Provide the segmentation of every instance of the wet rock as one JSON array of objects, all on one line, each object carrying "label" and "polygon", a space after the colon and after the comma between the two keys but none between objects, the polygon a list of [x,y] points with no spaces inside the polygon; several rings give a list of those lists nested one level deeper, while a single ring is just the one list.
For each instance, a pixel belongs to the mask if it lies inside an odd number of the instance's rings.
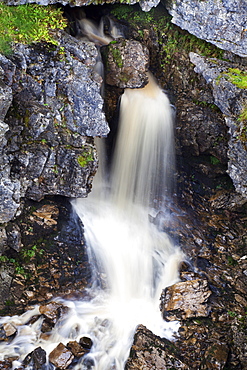
[{"label": "wet rock", "polygon": [[57,347],[50,353],[49,357],[49,361],[56,367],[60,369],[66,369],[70,365],[74,358],[74,357],[71,351],[66,348],[62,343],[59,343]]},{"label": "wet rock", "polygon": [[228,347],[226,345],[219,342],[218,343],[216,342],[207,348],[204,359],[202,362],[200,369],[205,370],[211,369],[215,369],[219,370],[224,369],[226,362],[228,357],[229,351]]},{"label": "wet rock", "polygon": [[24,365],[28,365],[35,370],[40,369],[45,369],[46,367],[46,351],[40,347],[38,347],[28,355],[25,358],[23,362]]},{"label": "wet rock", "polygon": [[172,22],[194,35],[207,41],[221,48],[232,52],[243,57],[247,57],[247,41],[245,17],[246,13],[246,4],[237,0],[228,0],[216,2],[213,0],[206,1],[188,0],[178,0],[174,1],[168,1],[167,6],[168,10],[172,16]]},{"label": "wet rock", "polygon": [[149,65],[149,53],[147,48],[137,41],[133,40],[122,40],[115,43],[109,45],[106,49],[106,83],[110,85],[116,86],[120,88],[136,88],[143,87],[148,83],[147,73]]},{"label": "wet rock", "polygon": [[13,336],[17,331],[16,327],[13,324],[9,323],[5,323],[4,325],[3,323],[3,328],[5,332],[7,337]]},{"label": "wet rock", "polygon": [[0,370],[11,370],[12,368],[12,362],[9,360],[5,360],[7,361],[0,361]]},{"label": "wet rock", "polygon": [[75,357],[81,357],[85,355],[85,354],[89,351],[84,348],[79,343],[75,341],[70,341],[67,345],[66,347],[70,350]]},{"label": "wet rock", "polygon": [[63,312],[64,311],[66,311],[66,307],[56,302],[51,302],[44,305],[41,305],[39,308],[40,313],[43,315],[48,319],[54,322],[56,322]]},{"label": "wet rock", "polygon": [[82,337],[81,339],[80,337],[79,343],[84,349],[89,350],[90,350],[93,344],[92,340],[90,339],[92,338],[86,337]]},{"label": "wet rock", "polygon": [[161,298],[161,309],[164,319],[169,321],[194,317],[208,317],[210,310],[210,306],[208,302],[208,299],[212,293],[208,286],[207,280],[194,279],[183,282],[179,282],[173,285],[166,288],[163,292]]},{"label": "wet rock", "polygon": [[134,337],[134,341],[130,351],[130,356],[125,366],[125,369],[128,370],[151,369],[160,370],[172,368],[179,369],[190,369],[180,358],[178,352],[172,342],[164,338],[161,339],[143,326],[139,326],[136,332]]}]

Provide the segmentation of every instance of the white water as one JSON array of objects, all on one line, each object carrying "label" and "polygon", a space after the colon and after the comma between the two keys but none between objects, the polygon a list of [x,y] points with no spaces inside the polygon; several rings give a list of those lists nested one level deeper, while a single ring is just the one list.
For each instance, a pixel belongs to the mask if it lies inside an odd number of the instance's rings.
[{"label": "white water", "polygon": [[178,267],[183,257],[181,251],[173,245],[168,236],[149,222],[149,214],[155,212],[153,207],[156,203],[157,212],[163,205],[163,201],[168,185],[168,174],[172,159],[173,130],[170,105],[166,96],[150,76],[150,84],[142,89],[126,89],[121,101],[119,136],[117,142],[111,173],[107,182],[102,166],[95,181],[94,189],[87,199],[76,199],[73,203],[74,208],[84,223],[90,261],[95,266],[92,286],[88,291],[90,298],[86,301],[61,301],[70,308],[68,315],[57,324],[48,341],[40,338],[40,330],[41,320],[32,325],[25,324],[38,308],[20,317],[3,318],[0,322],[15,322],[20,333],[11,344],[0,344],[0,361],[7,355],[21,354],[20,360],[24,359],[27,354],[40,345],[48,354],[61,342],[65,344],[70,340],[78,340],[83,336],[89,336],[93,342],[92,351],[77,365],[77,369],[89,369],[89,362],[94,364],[93,369],[102,370],[123,370],[127,359],[136,326],[142,324],[158,335],[171,338],[177,327],[177,323],[166,323],[162,318],[159,309],[159,300],[162,289],[178,280]]}]

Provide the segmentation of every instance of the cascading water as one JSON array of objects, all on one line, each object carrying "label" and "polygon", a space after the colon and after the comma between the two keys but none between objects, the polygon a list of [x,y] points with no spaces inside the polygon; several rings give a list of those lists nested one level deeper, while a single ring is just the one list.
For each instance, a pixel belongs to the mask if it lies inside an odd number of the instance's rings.
[{"label": "cascading water", "polygon": [[73,207],[84,223],[89,256],[92,265],[94,265],[92,286],[88,290],[88,299],[73,301],[58,300],[70,308],[68,314],[63,316],[52,331],[48,340],[40,337],[41,318],[33,324],[26,324],[31,316],[39,312],[37,308],[18,317],[0,319],[0,323],[13,322],[18,328],[18,336],[10,343],[0,344],[0,360],[4,359],[5,355],[19,356],[19,361],[14,365],[18,366],[28,353],[40,346],[49,354],[60,342],[67,344],[68,340],[78,340],[83,336],[91,337],[93,344],[91,351],[75,367],[79,369],[123,370],[132,342],[135,329],[138,324],[144,324],[157,335],[171,337],[177,327],[177,323],[166,323],[161,317],[159,310],[159,300],[162,289],[178,280],[178,266],[183,258],[182,252],[172,244],[168,236],[149,221],[149,214],[163,207],[163,201],[168,185],[168,175],[172,162],[173,139],[172,114],[168,98],[149,75],[149,85],[141,89],[126,89],[121,99],[119,131],[110,175],[106,176],[102,167],[95,179],[92,193],[85,199],[73,200]]}]

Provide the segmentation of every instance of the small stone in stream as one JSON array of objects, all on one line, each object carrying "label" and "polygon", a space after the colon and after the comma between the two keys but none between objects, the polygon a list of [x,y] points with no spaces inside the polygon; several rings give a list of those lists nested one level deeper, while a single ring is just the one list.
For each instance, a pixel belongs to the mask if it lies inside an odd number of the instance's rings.
[{"label": "small stone in stream", "polygon": [[180,282],[166,288],[163,292],[161,298],[161,310],[163,314],[164,319],[169,320],[167,321],[197,317],[208,317],[210,310],[210,306],[208,302],[208,299],[212,293],[208,286],[207,281],[202,279],[195,279],[191,280]]},{"label": "small stone in stream", "polygon": [[67,345],[67,348],[72,352],[75,357],[81,357],[87,353],[89,351],[87,350],[81,346],[78,342],[74,341],[70,341]]},{"label": "small stone in stream", "polygon": [[4,325],[3,323],[3,328],[5,332],[7,337],[9,337],[15,334],[17,331],[16,327],[13,324],[9,323],[5,323]]},{"label": "small stone in stream", "polygon": [[12,362],[8,360],[4,360],[6,361],[0,361],[0,370],[12,370]]},{"label": "small stone in stream", "polygon": [[47,318],[55,323],[57,320],[61,315],[66,309],[63,305],[56,302],[48,302],[50,303],[40,306],[39,310],[41,314],[45,316]]},{"label": "small stone in stream", "polygon": [[42,324],[41,328],[41,332],[44,333],[48,333],[53,329],[54,325],[54,323],[47,319],[45,319]]},{"label": "small stone in stream", "polygon": [[70,350],[66,348],[64,344],[60,343],[59,343],[57,347],[50,353],[49,357],[49,361],[56,367],[60,369],[65,369],[70,365],[74,358],[74,356]]},{"label": "small stone in stream", "polygon": [[82,337],[81,339],[80,337],[79,343],[84,349],[89,350],[90,350],[93,344],[92,340],[88,337]]},{"label": "small stone in stream", "polygon": [[25,366],[30,365],[28,366],[35,370],[42,369],[43,369],[44,365],[46,366],[46,354],[45,350],[40,347],[37,347],[36,349],[26,356],[24,360],[23,359],[23,363]]},{"label": "small stone in stream", "polygon": [[43,367],[42,366],[46,364],[46,354],[45,350],[40,347],[37,347],[33,352],[33,357],[32,355],[34,366],[35,369],[39,369]]}]

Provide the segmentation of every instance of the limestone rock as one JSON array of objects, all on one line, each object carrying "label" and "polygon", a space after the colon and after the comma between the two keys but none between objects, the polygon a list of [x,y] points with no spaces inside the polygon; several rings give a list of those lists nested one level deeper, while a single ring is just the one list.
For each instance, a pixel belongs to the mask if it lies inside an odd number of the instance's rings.
[{"label": "limestone rock", "polygon": [[117,42],[112,44],[111,44],[106,48],[107,52],[106,65],[106,83],[110,85],[116,86],[122,88],[137,88],[142,87],[146,85],[148,80],[147,77],[147,72],[149,64],[149,53],[147,48],[137,41],[133,40],[121,40]]},{"label": "limestone rock", "polygon": [[[234,73],[234,69],[234,65],[230,63],[206,58],[194,53],[190,53],[190,61],[196,66],[194,71],[202,75],[213,90],[214,102],[219,108],[225,116],[225,122],[229,129],[228,156],[228,172],[234,184],[236,191],[246,198],[247,196],[247,179],[245,169],[247,165],[247,153],[246,144],[245,123],[239,118],[245,106],[247,99],[247,90],[239,87],[239,86],[233,83],[229,77],[229,73]],[[240,74],[245,72],[238,69],[235,71],[239,71]]]},{"label": "limestone rock", "polygon": [[93,44],[77,40],[64,32],[58,35],[60,46],[64,47],[65,54],[60,54],[60,49],[51,50],[40,44],[26,46],[19,44],[15,44],[15,51],[10,59],[0,56],[0,86],[4,89],[2,96],[0,90],[0,111],[2,120],[0,124],[0,149],[2,153],[0,161],[0,222],[7,222],[15,217],[20,210],[22,198],[26,197],[39,201],[47,195],[60,195],[70,197],[85,197],[91,189],[92,180],[97,168],[98,160],[92,136],[106,136],[109,130],[102,108],[104,103],[100,93],[102,80],[94,70],[97,54],[97,49]]},{"label": "limestone rock", "polygon": [[59,343],[57,347],[50,353],[49,357],[49,361],[55,366],[60,369],[65,369],[70,365],[74,358],[74,357],[71,351],[66,348],[62,343]]},{"label": "limestone rock", "polygon": [[178,352],[172,342],[164,338],[161,339],[143,326],[140,325],[137,329],[136,333],[134,337],[134,341],[130,351],[130,356],[125,366],[125,370],[131,370],[150,369],[154,370],[175,369],[190,369],[180,358]]},{"label": "limestone rock", "polygon": [[179,282],[173,285],[166,288],[163,292],[161,298],[161,309],[164,319],[169,320],[167,321],[197,317],[208,317],[210,310],[210,306],[208,302],[208,298],[210,297],[211,293],[206,280],[195,279],[190,281]]},{"label": "limestone rock", "polygon": [[[152,7],[156,7],[160,1],[161,0],[139,0],[141,1],[135,0],[124,0],[120,2],[122,3],[126,3],[130,5],[131,5],[135,4],[139,2],[141,7],[143,11],[149,11]],[[29,3],[31,2],[41,4],[39,5],[57,4],[57,0],[31,0],[33,1],[27,0],[4,0],[5,3],[9,5],[16,5]],[[68,4],[72,6],[84,6],[93,4],[97,5],[100,3],[96,0],[92,0],[94,1],[88,0],[61,0],[58,2],[62,5],[66,5]],[[117,2],[114,0],[110,1],[108,0],[104,0],[106,1],[101,1],[100,4],[109,3],[113,3]]]},{"label": "limestone rock", "polygon": [[174,23],[183,29],[185,29],[199,38],[201,38],[225,50],[228,50],[240,56],[245,57],[247,56],[247,42],[246,21],[247,7],[245,1],[233,0],[210,0],[206,1],[190,0],[169,0],[167,6],[168,10],[172,16],[172,22]]}]

